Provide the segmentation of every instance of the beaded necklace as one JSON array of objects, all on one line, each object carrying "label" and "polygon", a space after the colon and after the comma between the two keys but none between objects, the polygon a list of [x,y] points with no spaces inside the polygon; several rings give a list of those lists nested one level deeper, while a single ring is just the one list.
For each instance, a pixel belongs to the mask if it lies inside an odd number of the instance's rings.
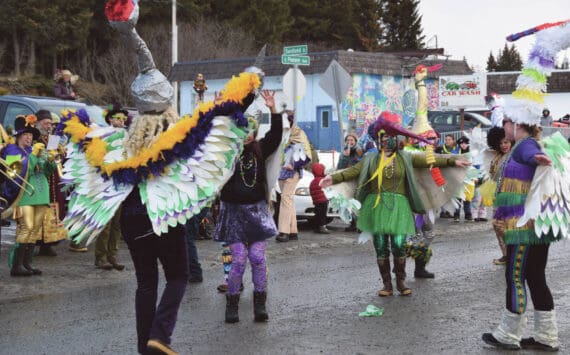
[{"label": "beaded necklace", "polygon": [[[240,159],[240,174],[242,181],[246,187],[250,187],[250,188],[255,186],[257,182],[257,160],[254,154],[250,152],[248,161],[244,163],[245,157],[245,152]],[[246,171],[250,171],[253,167],[253,177],[252,182],[248,183],[245,176]]]}]

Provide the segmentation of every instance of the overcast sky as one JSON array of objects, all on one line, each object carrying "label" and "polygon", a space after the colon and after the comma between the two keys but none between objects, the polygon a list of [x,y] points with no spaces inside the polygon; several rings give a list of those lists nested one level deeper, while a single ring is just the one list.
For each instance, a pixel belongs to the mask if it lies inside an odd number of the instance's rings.
[{"label": "overcast sky", "polygon": [[[491,50],[496,59],[498,51],[504,47],[506,36],[549,22],[555,22],[570,19],[570,0],[420,0],[419,11],[422,16],[422,25],[428,48],[434,48],[436,44],[435,36],[437,36],[437,46],[445,49],[445,55],[451,55],[450,59],[460,60],[465,57],[468,63],[478,71],[484,71],[488,57]],[[514,42],[525,63],[528,57],[528,53],[534,42],[534,36],[528,36]],[[567,52],[559,56],[560,61],[564,56]]]}]

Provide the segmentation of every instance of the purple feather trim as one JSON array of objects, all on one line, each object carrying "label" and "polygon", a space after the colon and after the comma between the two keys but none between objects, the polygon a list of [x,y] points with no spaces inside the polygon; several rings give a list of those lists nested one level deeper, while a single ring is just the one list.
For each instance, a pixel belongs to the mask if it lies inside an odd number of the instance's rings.
[{"label": "purple feather trim", "polygon": [[311,160],[307,155],[306,159],[301,159],[294,161],[294,170],[299,170],[301,169],[311,161]]},{"label": "purple feather trim", "polygon": [[535,49],[535,50],[530,53],[529,57],[529,61],[536,60],[538,60],[539,63],[542,67],[554,69],[555,65],[555,63],[554,58],[548,57],[550,58],[547,58],[541,55],[541,52]]},{"label": "purple feather trim", "polygon": [[515,206],[502,206],[497,208],[494,214],[493,218],[501,220],[505,220],[508,219],[522,216],[524,213],[524,205],[517,205]]},{"label": "purple feather trim", "polygon": [[532,181],[535,172],[535,168],[521,165],[518,165],[517,168],[510,169],[510,168],[505,169],[504,174],[504,179],[508,179],[517,180],[525,182],[529,182]]},{"label": "purple feather trim", "polygon": [[[158,176],[162,175],[168,165],[178,159],[187,159],[194,155],[199,146],[204,143],[212,128],[212,122],[215,116],[230,116],[238,127],[247,127],[247,120],[244,115],[242,105],[236,102],[228,101],[215,106],[209,111],[199,113],[199,118],[197,124],[181,142],[175,144],[171,150],[162,152],[162,159],[155,161],[148,161],[147,164],[139,166],[138,168],[127,168],[114,171],[109,177],[106,173],[101,176],[106,180],[112,177],[116,185],[124,184],[135,185],[147,179],[151,176]],[[88,125],[89,117],[86,111],[82,109],[76,112],[76,114],[81,122]],[[58,129],[62,132],[66,122],[70,120],[72,116],[71,114],[63,117]],[[79,149],[84,151],[85,144],[91,141],[90,137],[78,143]],[[101,172],[100,168],[97,168],[97,172]]]}]

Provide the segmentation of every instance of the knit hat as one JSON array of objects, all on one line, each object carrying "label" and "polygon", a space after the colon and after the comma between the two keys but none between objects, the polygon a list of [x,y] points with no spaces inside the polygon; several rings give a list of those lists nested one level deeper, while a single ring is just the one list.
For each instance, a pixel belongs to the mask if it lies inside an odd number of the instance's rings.
[{"label": "knit hat", "polygon": [[567,48],[570,46],[570,28],[569,21],[561,21],[554,23],[547,23],[507,37],[507,41],[515,41],[520,38],[528,35],[536,33],[536,40],[530,53],[529,58],[517,80],[517,88],[513,93],[511,99],[507,101],[504,111],[506,116],[510,118],[514,123],[536,126],[540,125],[540,120],[544,103],[544,99],[547,89],[547,77],[550,76],[555,66],[556,56],[558,52]]},{"label": "knit hat", "polygon": [[39,109],[35,114],[36,117],[38,122],[44,120],[44,119],[48,119],[53,120],[53,119],[52,115],[50,111],[43,109]]}]

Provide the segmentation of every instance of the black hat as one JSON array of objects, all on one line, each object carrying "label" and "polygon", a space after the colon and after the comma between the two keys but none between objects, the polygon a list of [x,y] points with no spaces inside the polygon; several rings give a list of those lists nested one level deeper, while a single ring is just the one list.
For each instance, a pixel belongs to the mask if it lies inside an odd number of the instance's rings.
[{"label": "black hat", "polygon": [[469,142],[470,142],[468,138],[464,136],[460,137],[456,142],[458,144],[466,143],[469,144]]},{"label": "black hat", "polygon": [[37,117],[34,115],[29,115],[25,116],[23,115],[19,115],[15,118],[14,127],[14,135],[17,137],[24,133],[33,133],[33,139],[36,140],[39,138],[40,134],[39,129],[35,128],[35,124],[37,121]]},{"label": "black hat", "polygon": [[108,109],[105,113],[105,120],[109,125],[110,123],[110,118],[111,118],[116,115],[120,114],[125,116],[125,126],[129,126],[131,122],[131,118],[128,111],[124,109],[118,104],[111,104]]}]

